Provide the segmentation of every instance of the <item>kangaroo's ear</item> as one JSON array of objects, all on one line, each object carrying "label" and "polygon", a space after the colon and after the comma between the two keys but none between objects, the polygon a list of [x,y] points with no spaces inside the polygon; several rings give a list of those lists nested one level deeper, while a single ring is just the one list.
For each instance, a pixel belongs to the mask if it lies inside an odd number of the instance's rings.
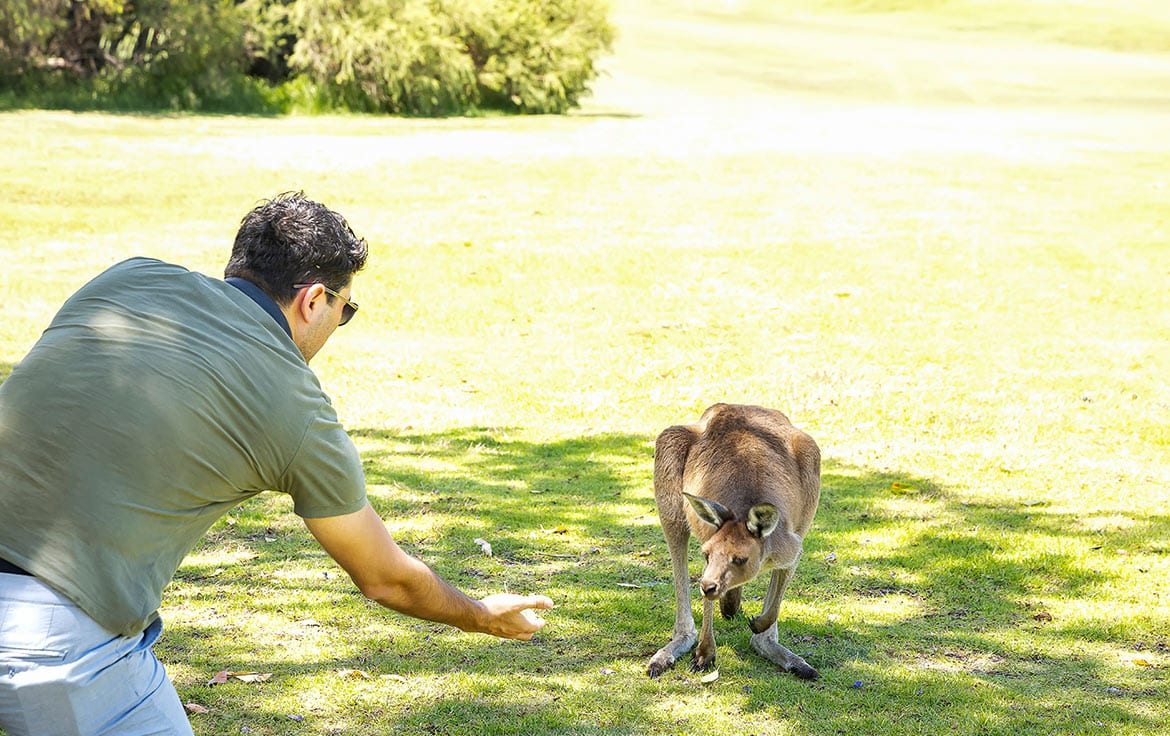
[{"label": "kangaroo's ear", "polygon": [[752,535],[762,539],[772,533],[778,525],[780,520],[780,515],[776,506],[767,503],[754,506],[749,512],[746,524],[748,530]]},{"label": "kangaroo's ear", "polygon": [[717,502],[695,496],[684,492],[683,494],[691,504],[697,516],[705,522],[718,529],[725,523],[734,517],[729,510]]}]

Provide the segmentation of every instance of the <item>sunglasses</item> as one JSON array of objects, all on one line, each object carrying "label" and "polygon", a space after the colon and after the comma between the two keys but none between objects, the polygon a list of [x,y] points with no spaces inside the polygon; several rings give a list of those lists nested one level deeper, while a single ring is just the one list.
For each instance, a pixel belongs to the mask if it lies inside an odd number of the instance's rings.
[{"label": "sunglasses", "polygon": [[[338,326],[344,326],[350,321],[359,308],[358,304],[346,298],[339,293],[320,283],[325,292],[342,300],[344,304],[341,317]],[[299,290],[315,284],[294,284],[292,288]]]}]

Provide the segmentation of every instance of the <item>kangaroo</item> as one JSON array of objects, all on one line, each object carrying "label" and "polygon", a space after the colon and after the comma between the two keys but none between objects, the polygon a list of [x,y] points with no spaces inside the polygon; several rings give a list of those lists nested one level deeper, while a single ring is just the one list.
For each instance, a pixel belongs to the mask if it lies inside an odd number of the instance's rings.
[{"label": "kangaroo", "polygon": [[672,562],[676,607],[673,639],[649,660],[648,676],[658,677],[696,644],[696,630],[690,600],[687,544],[692,533],[700,539],[706,562],[698,585],[703,598],[702,628],[691,664],[693,672],[708,670],[715,666],[716,653],[712,622],[714,604],[718,599],[724,619],[739,613],[743,585],[766,571],[772,573],[761,615],[750,620],[752,650],[803,679],[817,679],[817,671],[778,641],[777,621],[779,605],[802,552],[802,541],[811,526],[820,496],[820,450],[812,438],[794,426],[782,412],[759,406],[717,404],[709,407],[695,424],[668,427],[657,437],[654,462],[654,490],[658,512]]}]

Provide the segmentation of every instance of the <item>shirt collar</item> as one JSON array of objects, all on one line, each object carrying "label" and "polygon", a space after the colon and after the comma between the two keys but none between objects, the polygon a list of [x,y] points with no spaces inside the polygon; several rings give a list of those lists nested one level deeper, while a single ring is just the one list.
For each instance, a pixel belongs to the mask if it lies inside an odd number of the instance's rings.
[{"label": "shirt collar", "polygon": [[290,327],[285,316],[273,299],[255,284],[247,280],[237,277],[227,277],[225,282],[235,287],[249,297],[266,312],[270,315],[291,339],[292,335]]}]

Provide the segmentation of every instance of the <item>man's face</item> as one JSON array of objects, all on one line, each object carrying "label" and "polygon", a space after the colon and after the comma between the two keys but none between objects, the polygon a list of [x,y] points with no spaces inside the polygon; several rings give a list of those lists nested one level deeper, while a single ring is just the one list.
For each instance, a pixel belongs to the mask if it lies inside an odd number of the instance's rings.
[{"label": "man's face", "polygon": [[338,292],[342,298],[330,295],[322,291],[317,293],[319,285],[308,286],[309,293],[304,297],[312,301],[308,313],[308,317],[304,322],[297,345],[308,364],[339,326],[348,309],[346,301],[351,299],[351,284]]}]

